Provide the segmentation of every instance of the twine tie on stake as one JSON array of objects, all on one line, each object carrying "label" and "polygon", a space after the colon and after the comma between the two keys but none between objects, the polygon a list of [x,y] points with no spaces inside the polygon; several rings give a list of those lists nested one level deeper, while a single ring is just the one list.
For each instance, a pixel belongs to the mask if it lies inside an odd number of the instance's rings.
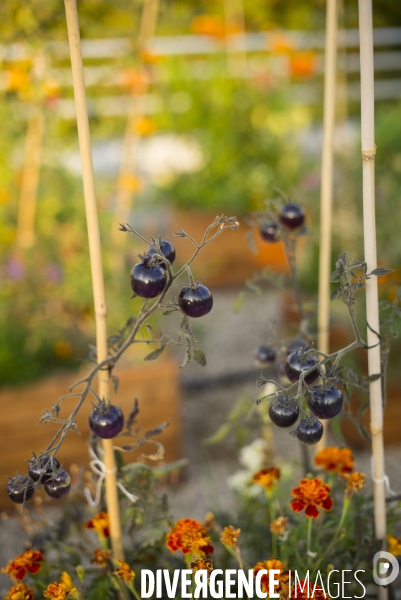
[{"label": "twine tie on stake", "polygon": [[374,483],[382,483],[384,482],[386,489],[389,495],[395,496],[399,495],[395,491],[391,489],[390,484],[389,477],[385,474],[384,473],[383,478],[379,479],[375,478],[374,474],[373,455],[371,458],[371,473],[372,479]]},{"label": "twine tie on stake", "polygon": [[[88,487],[84,487],[84,493],[88,503],[92,507],[98,506],[101,498],[101,487],[107,473],[114,473],[117,471],[117,467],[111,470],[106,469],[105,465],[98,457],[95,453],[90,447],[89,452],[93,459],[89,464],[92,471],[99,476],[96,486],[96,494],[94,500]],[[133,504],[140,498],[127,491],[121,483],[117,481],[117,486]]]},{"label": "twine tie on stake", "polygon": [[376,151],[377,146],[375,144],[374,149],[368,150],[362,150],[362,160],[366,162],[371,161],[369,160],[375,161]]}]

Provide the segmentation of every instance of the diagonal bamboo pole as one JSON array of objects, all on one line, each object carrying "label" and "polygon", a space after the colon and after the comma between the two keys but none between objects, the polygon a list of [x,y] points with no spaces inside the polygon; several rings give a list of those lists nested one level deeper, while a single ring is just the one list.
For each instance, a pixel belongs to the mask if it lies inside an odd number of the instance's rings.
[{"label": "diagonal bamboo pole", "polygon": [[[359,0],[360,61],[361,77],[361,122],[363,177],[363,215],[365,258],[368,273],[377,268],[375,207],[375,159],[376,149],[374,137],[374,76],[373,51],[372,0]],[[382,383],[380,379],[370,383],[370,410],[371,416],[370,427],[372,439],[373,475],[375,530],[376,537],[385,543],[386,527],[385,483],[383,431],[383,410]],[[379,332],[378,287],[376,276],[372,276],[366,282],[366,315],[369,326],[367,332],[369,376],[381,372],[381,351],[378,336],[375,332]],[[378,597],[383,599],[387,597],[387,591],[383,586],[379,586]]]},{"label": "diagonal bamboo pole", "polygon": [[[100,236],[95,191],[88,116],[87,110],[78,17],[76,0],[64,0],[68,32],[74,92],[77,117],[77,123],[83,175],[83,182],[86,212],[95,310],[97,357],[98,363],[107,358],[108,351],[107,340],[107,306],[103,274]],[[123,558],[123,551],[116,479],[116,467],[112,440],[103,440],[107,509],[110,521],[111,544],[115,561]],[[98,392],[100,397],[109,402],[110,384],[108,370],[99,370]]]},{"label": "diagonal bamboo pole", "polygon": [[16,241],[18,246],[24,248],[29,248],[34,244],[35,238],[35,223],[37,196],[39,181],[41,154],[43,138],[44,124],[44,116],[41,108],[34,108],[33,112],[28,121],[27,126],[25,149],[25,156],[22,177],[20,195]]},{"label": "diagonal bamboo pole", "polygon": [[[113,248],[120,252],[126,238],[121,233],[116,226],[115,221],[126,223],[131,207],[132,196],[134,192],[127,186],[127,179],[134,170],[141,137],[140,132],[134,132],[135,121],[143,116],[144,112],[144,96],[145,90],[137,91],[133,89],[131,95],[131,99],[124,137],[123,154],[118,180],[116,192],[115,213],[116,218],[113,219],[112,236],[111,234]],[[153,37],[155,32],[158,14],[159,0],[145,0],[143,7],[139,33],[136,48],[139,54],[145,49],[146,45]],[[116,273],[120,272],[123,265],[123,261],[121,261],[121,253],[118,257],[113,256],[113,269]]]},{"label": "diagonal bamboo pole", "polygon": [[[319,268],[318,313],[318,349],[328,355],[329,353],[330,279],[331,268],[332,214],[333,182],[333,140],[335,120],[336,82],[337,36],[337,0],[327,0],[326,15],[325,75],[324,84],[323,146],[322,153],[321,180],[320,215],[320,245]],[[324,435],[317,447],[317,452],[326,445],[328,423],[326,421]]]},{"label": "diagonal bamboo pole", "polygon": [[[224,0],[224,5],[225,25],[227,30],[225,38],[227,54],[227,63],[228,69],[234,76],[238,77],[245,76],[247,72],[248,61],[247,56],[245,17],[244,6],[244,0]],[[237,36],[240,46],[235,53],[229,47],[231,35],[229,34],[230,28],[234,24],[238,25],[239,30]]]}]

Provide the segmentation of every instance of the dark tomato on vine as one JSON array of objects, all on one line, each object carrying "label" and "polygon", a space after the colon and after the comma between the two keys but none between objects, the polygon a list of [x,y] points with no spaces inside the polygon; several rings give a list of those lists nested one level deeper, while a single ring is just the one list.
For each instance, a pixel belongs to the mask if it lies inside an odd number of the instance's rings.
[{"label": "dark tomato on vine", "polygon": [[[167,240],[160,240],[160,251],[163,256],[169,261],[171,265],[174,263],[176,256],[176,252],[174,246]],[[156,250],[150,245],[147,250],[147,256],[153,256],[156,254]],[[165,263],[159,263],[163,268],[167,268]]]},{"label": "dark tomato on vine", "polygon": [[274,243],[278,241],[280,237],[280,228],[278,223],[273,221],[266,221],[261,224],[259,230],[261,236],[263,240],[272,243]]},{"label": "dark tomato on vine", "polygon": [[69,473],[65,470],[61,469],[55,477],[53,477],[52,481],[44,486],[45,491],[50,498],[59,499],[63,498],[68,495],[71,487],[71,481]]},{"label": "dark tomato on vine", "polygon": [[163,269],[161,265],[149,265],[151,258],[152,257],[146,256],[143,261],[136,264],[131,270],[130,279],[131,287],[134,293],[138,296],[145,299],[149,299],[157,297],[163,292],[167,282],[167,277],[165,269]]},{"label": "dark tomato on vine", "polygon": [[343,405],[343,395],[341,389],[336,386],[331,387],[326,389],[321,386],[315,386],[314,388],[310,389],[307,398],[308,405],[312,413],[317,417],[323,419],[332,419],[341,412]]},{"label": "dark tomato on vine", "polygon": [[182,289],[178,297],[179,305],[183,313],[189,317],[196,318],[202,317],[210,312],[213,306],[213,297],[209,289],[203,285],[199,284],[193,287],[186,286]]},{"label": "dark tomato on vine", "polygon": [[274,362],[276,358],[276,353],[274,349],[266,345],[260,345],[254,353],[254,360],[256,365],[260,367],[266,367],[271,366]]},{"label": "dark tomato on vine", "polygon": [[[292,352],[287,358],[285,364],[285,372],[289,380],[293,383],[299,380],[301,374],[311,368],[319,362],[316,356],[304,356],[296,352]],[[317,368],[315,368],[303,378],[307,385],[314,383],[318,379],[319,375]]]},{"label": "dark tomato on vine", "polygon": [[103,405],[95,406],[89,418],[89,425],[93,433],[95,433],[100,439],[109,439],[113,438],[120,433],[124,425],[124,416],[120,408],[114,405],[102,404]]},{"label": "dark tomato on vine", "polygon": [[322,423],[317,419],[311,418],[313,419],[302,419],[298,426],[296,433],[296,437],[303,443],[307,445],[313,445],[318,443],[321,439],[323,435],[324,429]]},{"label": "dark tomato on vine", "polygon": [[296,338],[287,344],[286,351],[287,355],[288,355],[299,350],[308,350],[310,346],[309,345],[306,341],[301,338]]},{"label": "dark tomato on vine", "polygon": [[298,228],[302,226],[305,220],[305,215],[302,208],[298,204],[292,203],[287,203],[281,208],[279,216],[280,222],[284,226],[288,229],[293,230]]},{"label": "dark tomato on vine", "polygon": [[42,484],[46,484],[52,479],[54,472],[58,470],[60,467],[59,461],[55,458],[51,459],[51,456],[45,455],[40,458],[35,458],[29,461],[28,473],[31,479],[36,482],[40,480]]},{"label": "dark tomato on vine", "polygon": [[278,427],[285,428],[293,426],[297,421],[299,417],[299,406],[293,399],[284,397],[277,397],[272,403],[269,409],[269,416],[272,422]]},{"label": "dark tomato on vine", "polygon": [[11,479],[10,480],[7,485],[7,494],[11,501],[17,504],[22,504],[29,500],[33,497],[35,491],[33,486],[33,482],[30,477],[26,476],[17,476]]}]

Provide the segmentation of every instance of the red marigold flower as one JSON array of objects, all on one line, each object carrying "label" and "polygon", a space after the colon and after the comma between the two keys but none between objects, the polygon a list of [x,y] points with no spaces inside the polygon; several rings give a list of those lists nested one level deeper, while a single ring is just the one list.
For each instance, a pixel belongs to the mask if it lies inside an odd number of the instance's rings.
[{"label": "red marigold flower", "polygon": [[22,580],[27,573],[34,574],[40,570],[41,564],[44,560],[44,556],[40,551],[34,550],[28,550],[18,556],[8,563],[6,567],[0,571],[14,577],[18,580]]},{"label": "red marigold flower", "polygon": [[342,476],[353,471],[354,465],[354,459],[352,451],[348,448],[327,447],[319,451],[316,455],[314,459],[315,464],[328,472],[334,472],[339,474]]},{"label": "red marigold flower", "polygon": [[284,569],[284,564],[279,560],[275,558],[271,558],[265,561],[256,563],[255,567],[253,569],[254,576],[256,579],[257,573],[261,570],[266,569],[267,573],[261,576],[261,586],[262,592],[270,594],[269,593],[269,570],[280,570],[279,575],[275,574],[275,579],[279,581],[279,585],[274,590],[270,590],[272,592],[276,592],[280,591],[287,583],[289,579],[289,572]]},{"label": "red marigold flower", "polygon": [[206,528],[198,521],[191,519],[182,519],[177,521],[175,526],[171,527],[171,531],[167,535],[166,545],[173,553],[180,549],[184,554],[197,553],[201,555],[209,555],[215,550],[211,544],[211,539],[207,534]]},{"label": "red marigold flower", "polygon": [[259,471],[253,476],[252,483],[261,485],[266,491],[271,490],[276,484],[276,483],[280,477],[280,470],[276,468],[272,467],[270,468],[266,468]]},{"label": "red marigold flower", "polygon": [[331,490],[329,486],[323,483],[321,479],[316,478],[312,479],[300,479],[300,485],[292,490],[292,495],[296,498],[290,502],[290,506],[293,511],[299,513],[305,510],[306,517],[313,518],[317,518],[319,515],[318,507],[326,511],[331,511],[333,504],[333,500],[329,496]]},{"label": "red marigold flower", "polygon": [[33,589],[28,587],[25,583],[20,583],[10,588],[7,593],[3,600],[33,600],[34,596]]},{"label": "red marigold flower", "polygon": [[110,537],[110,528],[109,517],[107,512],[100,512],[87,522],[84,527],[89,529],[93,529],[97,531],[97,533],[106,537]]}]

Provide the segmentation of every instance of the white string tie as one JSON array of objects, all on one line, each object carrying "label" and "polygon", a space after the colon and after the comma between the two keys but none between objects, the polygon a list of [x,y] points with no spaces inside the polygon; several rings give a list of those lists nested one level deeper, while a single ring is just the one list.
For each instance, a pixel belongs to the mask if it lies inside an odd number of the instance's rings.
[{"label": "white string tie", "polygon": [[[89,452],[93,460],[89,462],[89,466],[94,473],[99,476],[96,486],[96,494],[94,500],[88,487],[84,487],[84,493],[88,503],[92,507],[98,506],[101,498],[101,489],[103,481],[107,473],[114,473],[117,471],[117,467],[111,470],[106,469],[105,465],[97,456],[93,449],[89,447]],[[132,503],[135,503],[139,498],[127,491],[121,483],[117,481],[116,483],[118,487]]]},{"label": "white string tie", "polygon": [[384,482],[386,490],[389,495],[395,496],[399,495],[395,491],[391,489],[390,484],[389,478],[385,473],[383,478],[381,479],[377,479],[374,477],[373,456],[371,458],[371,473],[372,479],[374,483],[382,483]]}]

